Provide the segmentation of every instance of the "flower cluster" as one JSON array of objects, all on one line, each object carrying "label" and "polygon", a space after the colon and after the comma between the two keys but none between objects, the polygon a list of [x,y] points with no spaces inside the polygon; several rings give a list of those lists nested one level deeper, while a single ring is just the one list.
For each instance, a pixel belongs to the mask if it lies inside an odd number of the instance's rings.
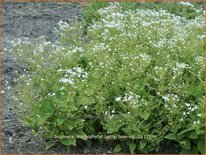
[{"label": "flower cluster", "polygon": [[[132,135],[136,135],[149,132],[157,136],[155,139],[146,141],[129,141],[131,146],[136,146],[143,151],[148,150],[153,151],[154,146],[160,146],[160,143],[164,141],[168,134],[175,134],[176,141],[182,142],[186,140],[190,141],[189,137],[189,132],[196,132],[200,138],[203,134],[202,131],[204,128],[204,69],[204,16],[200,15],[190,19],[172,14],[165,10],[138,9],[134,10],[123,10],[121,3],[109,3],[109,5],[96,11],[98,20],[94,20],[84,31],[84,22],[76,22],[72,24],[68,24],[64,22],[59,22],[59,40],[54,43],[48,42],[43,39],[38,43],[33,45],[27,42],[17,41],[16,45],[17,59],[26,64],[25,71],[30,76],[19,76],[17,91],[23,108],[31,108],[28,111],[27,123],[36,130],[43,126],[45,127],[44,133],[45,137],[53,139],[61,134],[72,135],[78,133],[83,135],[97,133]],[[57,139],[63,144],[76,145],[76,138],[72,141]],[[191,3],[181,2],[175,5],[183,5],[192,9],[194,8]],[[86,115],[93,116],[94,120],[85,119]],[[70,116],[75,116],[75,120],[69,119]],[[186,134],[183,136],[177,136],[182,132]]]},{"label": "flower cluster", "polygon": [[85,72],[84,69],[83,69],[79,67],[75,67],[71,69],[63,69],[65,70],[61,69],[57,70],[57,72],[62,72],[64,73],[64,77],[60,78],[59,81],[60,82],[68,84],[72,86],[76,85],[75,84],[75,80],[77,79],[81,79],[82,82],[84,82],[88,76],[88,72]]}]

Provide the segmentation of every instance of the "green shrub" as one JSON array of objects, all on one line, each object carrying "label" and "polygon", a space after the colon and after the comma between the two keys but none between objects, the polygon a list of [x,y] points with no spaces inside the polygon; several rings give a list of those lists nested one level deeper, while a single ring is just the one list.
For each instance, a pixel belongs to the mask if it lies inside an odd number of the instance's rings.
[{"label": "green shrub", "polygon": [[[163,2],[149,2],[145,3],[137,2],[121,2],[120,4],[122,8],[123,11],[141,9],[149,9],[158,11],[163,9],[170,13],[187,18],[188,19],[192,19],[202,14],[203,12],[203,3],[191,3],[193,4],[186,2],[173,3]],[[95,1],[92,3],[88,3],[88,4],[84,6],[84,9],[83,18],[86,23],[86,27],[92,24],[93,21],[98,21],[99,19],[99,17],[98,10],[105,7],[109,5],[109,2],[105,2]]]},{"label": "green shrub", "polygon": [[[113,151],[120,152],[122,147],[126,144],[132,153],[139,149],[142,153],[158,152],[160,144],[169,140],[178,142],[182,149],[182,153],[204,153],[204,15],[189,19],[171,14],[164,10],[122,10],[122,4],[116,3],[110,3],[107,7],[99,9],[96,12],[99,19],[88,26],[87,35],[83,35],[85,22],[77,22],[72,25],[63,22],[59,22],[59,39],[56,43],[46,42],[42,37],[36,45],[25,41],[15,43],[15,47],[17,63],[26,65],[28,73],[20,76],[16,89],[19,101],[19,109],[23,112],[22,117],[24,122],[36,132],[49,140],[47,148],[52,147],[57,141],[68,146],[75,145],[81,138],[84,142],[90,140],[88,135],[101,136],[106,140],[105,136],[117,137],[118,144]],[[120,136],[129,136],[126,138],[120,138]]]}]

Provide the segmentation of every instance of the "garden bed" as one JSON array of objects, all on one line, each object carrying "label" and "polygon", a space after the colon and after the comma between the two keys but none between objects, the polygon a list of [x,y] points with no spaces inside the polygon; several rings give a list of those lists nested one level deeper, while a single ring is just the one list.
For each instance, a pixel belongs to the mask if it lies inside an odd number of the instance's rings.
[{"label": "garden bed", "polygon": [[[82,18],[77,21],[73,20],[77,15],[81,15],[82,7],[78,4],[54,3],[3,3],[3,46],[4,50],[3,65],[4,80],[3,113],[3,140],[5,153],[112,153],[116,152],[125,153],[177,153],[184,152],[197,153],[203,151],[204,143],[203,109],[204,97],[204,65],[203,61],[204,55],[204,22],[202,4],[194,4],[181,2],[176,4],[158,3],[93,3],[84,8]],[[153,136],[154,139],[117,139],[104,141],[100,138],[96,140],[85,140],[86,135],[121,136]],[[64,138],[60,136],[82,136],[84,138]],[[21,120],[30,127],[23,126]],[[37,38],[43,34],[45,37]],[[14,108],[21,111],[17,113]],[[94,119],[84,118],[89,116]],[[40,134],[34,137],[36,133]]]}]

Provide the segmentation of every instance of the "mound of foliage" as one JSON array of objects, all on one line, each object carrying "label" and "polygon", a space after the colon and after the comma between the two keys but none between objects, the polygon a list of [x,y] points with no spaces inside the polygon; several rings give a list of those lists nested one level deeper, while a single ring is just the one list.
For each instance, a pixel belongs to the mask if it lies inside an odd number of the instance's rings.
[{"label": "mound of foliage", "polygon": [[25,74],[19,76],[16,88],[16,92],[23,122],[32,128],[34,132],[49,140],[47,149],[59,142],[67,146],[76,145],[78,141],[89,141],[96,136],[102,142],[113,139],[119,142],[114,149],[115,152],[121,151],[122,146],[127,145],[132,154],[138,150],[144,153],[158,152],[161,144],[167,141],[175,141],[180,145],[182,153],[204,153],[204,29],[204,14],[198,16],[193,19],[189,19],[172,14],[164,10],[137,9],[133,10],[124,10],[121,3],[110,3],[105,7],[97,10],[99,19],[94,21],[87,29],[86,36],[84,32],[85,22],[77,22],[70,24],[59,22],[58,34],[60,39],[54,43],[49,42],[41,38],[37,44],[33,44],[26,40],[16,41],[14,45],[17,63],[26,65]]},{"label": "mound of foliage", "polygon": [[[150,9],[158,11],[163,9],[172,14],[184,17],[188,19],[193,19],[203,13],[203,6],[204,8],[203,2],[196,3],[182,2],[175,3],[167,2],[149,2],[145,3],[139,2],[123,2],[118,4],[121,5],[123,11],[129,10],[144,9]],[[100,16],[99,15],[98,10],[105,7],[109,5],[109,3],[107,2],[101,2],[97,0],[92,3],[88,3],[87,5],[84,5],[84,9],[83,18],[86,23],[86,26],[91,25],[94,20],[98,20]]]}]

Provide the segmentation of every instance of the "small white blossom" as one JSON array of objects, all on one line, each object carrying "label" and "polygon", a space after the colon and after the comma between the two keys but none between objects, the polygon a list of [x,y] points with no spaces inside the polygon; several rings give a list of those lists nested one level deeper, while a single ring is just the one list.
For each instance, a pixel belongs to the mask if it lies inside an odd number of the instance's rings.
[{"label": "small white blossom", "polygon": [[121,101],[121,97],[116,97],[118,98],[115,98],[116,103],[117,102]]},{"label": "small white blossom", "polygon": [[203,115],[201,114],[197,114],[198,117],[201,117]]},{"label": "small white blossom", "polygon": [[56,95],[56,93],[50,93],[47,95],[51,97]]},{"label": "small white blossom", "polygon": [[64,86],[60,88],[60,91],[65,90],[65,86]]},{"label": "small white blossom", "polygon": [[86,105],[83,107],[86,109],[89,107]]},{"label": "small white blossom", "polygon": [[178,3],[181,4],[185,6],[195,7],[192,5],[194,4],[192,4],[189,2],[185,2],[182,1]]}]

